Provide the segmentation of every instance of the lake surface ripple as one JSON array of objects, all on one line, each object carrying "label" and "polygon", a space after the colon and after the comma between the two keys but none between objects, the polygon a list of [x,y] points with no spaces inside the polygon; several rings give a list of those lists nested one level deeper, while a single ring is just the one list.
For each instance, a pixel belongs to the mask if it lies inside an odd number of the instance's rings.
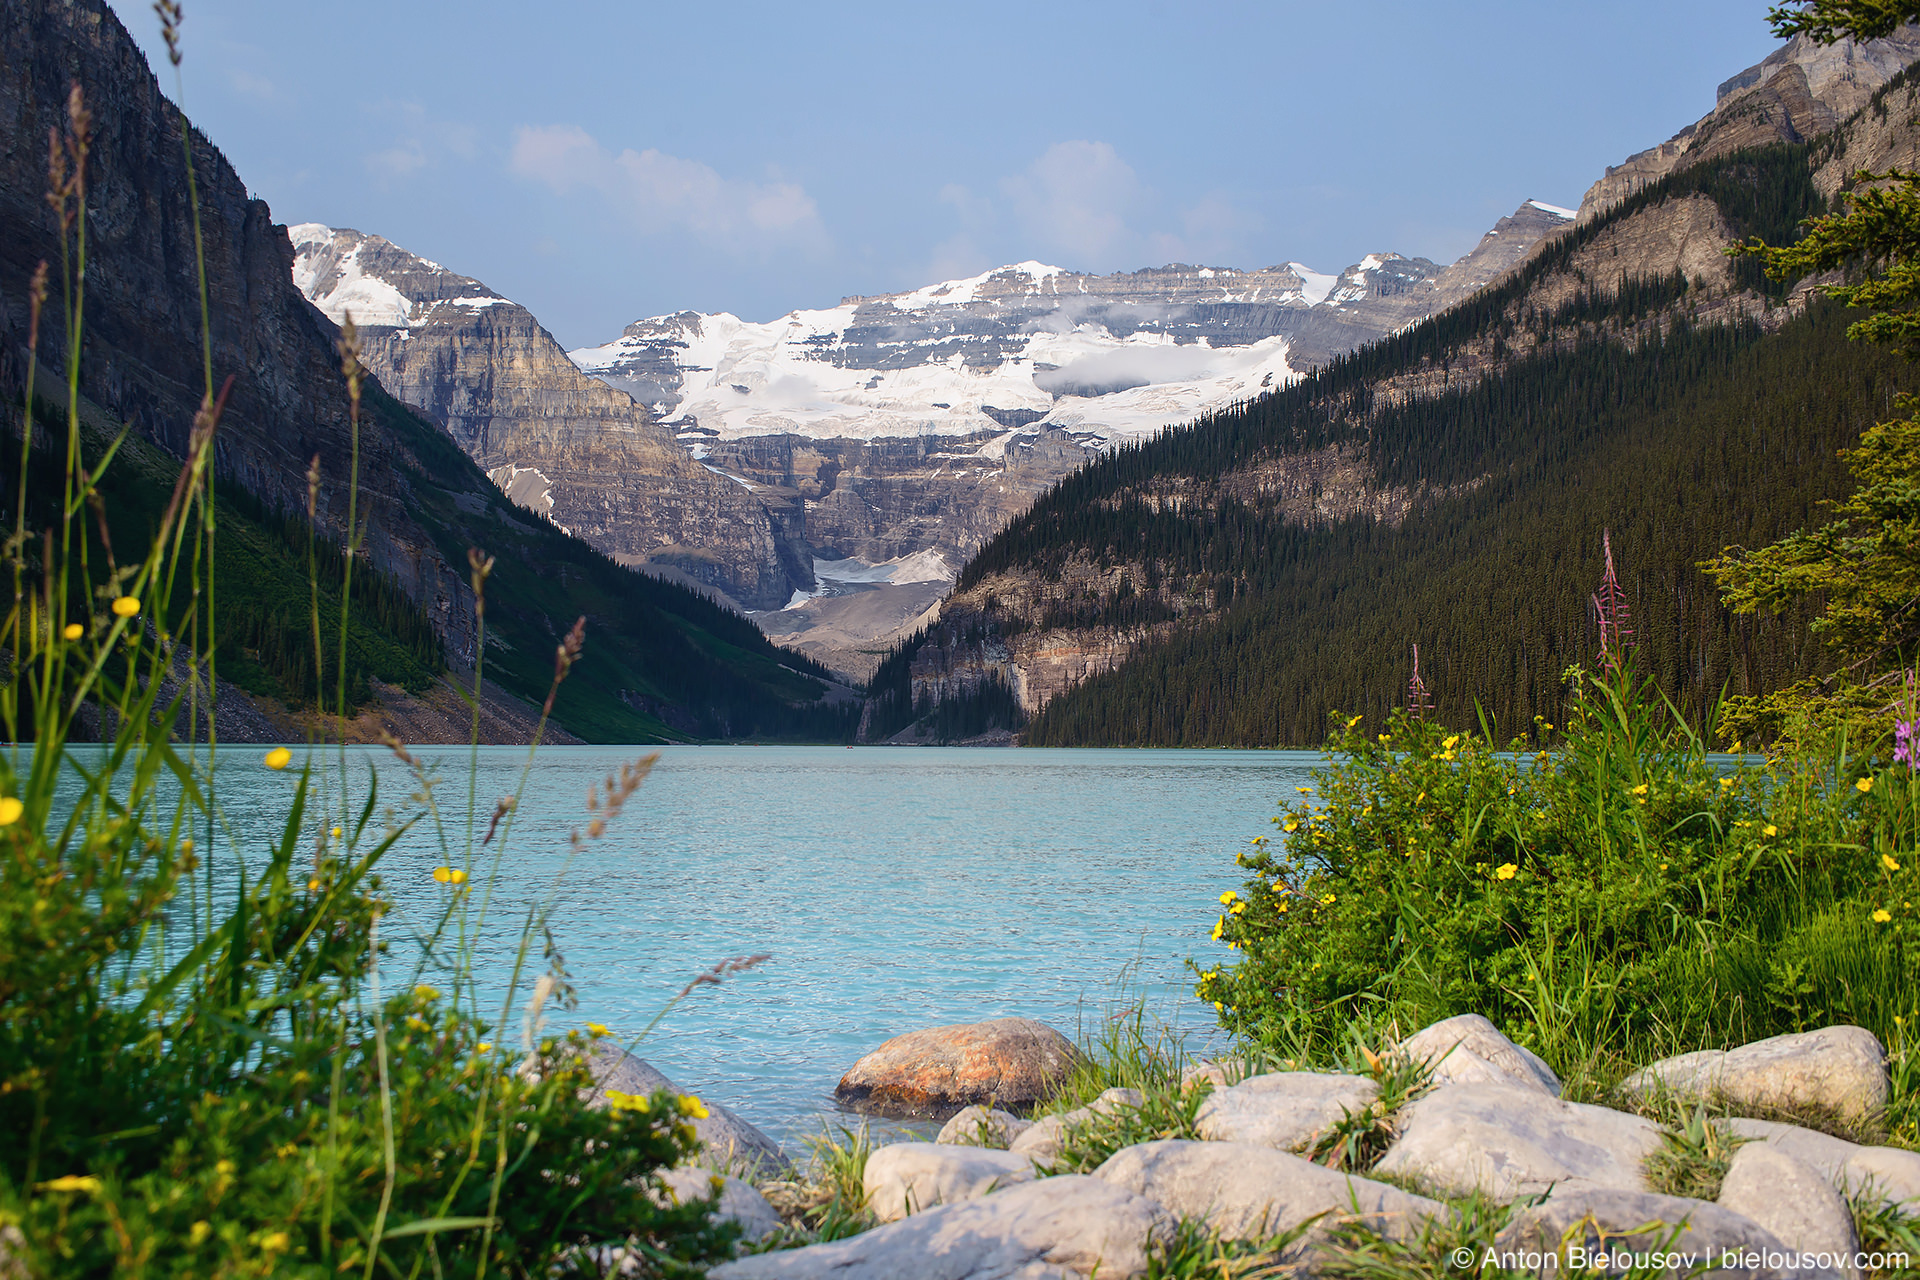
[{"label": "lake surface ripple", "polygon": [[[1072,1036],[1125,1002],[1145,998],[1154,1014],[1205,1041],[1213,1012],[1191,997],[1186,958],[1217,962],[1229,953],[1208,939],[1220,892],[1243,879],[1233,860],[1324,757],[1312,752],[670,746],[608,834],[567,866],[568,831],[587,822],[587,788],[641,749],[557,747],[538,752],[516,820],[479,961],[482,981],[499,991],[526,906],[558,891],[553,931],[580,994],[577,1012],[551,1014],[548,1030],[601,1021],[623,1038],[637,1034],[693,975],[727,957],[771,952],[771,962],[684,1000],[637,1049],[683,1087],[725,1104],[785,1143],[818,1132],[838,1078],[862,1053],[904,1030],[1011,1015],[1036,1017]],[[232,830],[264,841],[281,826],[293,777],[222,762],[220,794]],[[430,873],[445,857],[423,828],[411,833],[382,866],[405,923],[425,920],[442,892]],[[482,747],[475,789],[482,820],[515,783],[525,750]],[[468,748],[419,749],[442,776],[437,801],[465,823]],[[370,766],[379,770],[384,798],[412,790],[404,771],[386,751],[351,749],[348,766],[359,790]]]}]

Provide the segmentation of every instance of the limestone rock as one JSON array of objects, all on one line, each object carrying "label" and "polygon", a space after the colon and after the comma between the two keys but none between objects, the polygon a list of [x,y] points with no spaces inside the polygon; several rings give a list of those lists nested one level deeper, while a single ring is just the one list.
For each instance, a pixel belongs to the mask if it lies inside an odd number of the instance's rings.
[{"label": "limestone rock", "polygon": [[301,223],[288,229],[295,251],[292,279],[310,301],[337,323],[352,313],[361,337],[363,359],[388,390],[442,427],[513,501],[561,525],[624,564],[663,563],[727,594],[751,608],[779,609],[797,587],[814,586],[808,562],[788,549],[768,510],[745,485],[702,466],[667,428],[628,395],[582,373],[530,312],[479,282],[421,258],[375,234]]},{"label": "limestone rock", "polygon": [[710,1280],[1000,1280],[1082,1280],[1097,1273],[1101,1280],[1122,1280],[1145,1273],[1147,1244],[1167,1227],[1163,1211],[1151,1201],[1091,1176],[1062,1176],[1016,1186],[979,1199],[944,1205],[847,1239],[732,1261],[710,1271]]},{"label": "limestone rock", "polygon": [[964,1108],[945,1123],[934,1141],[943,1144],[976,1146],[1004,1149],[1016,1138],[1032,1127],[1032,1122],[1000,1110],[975,1105]]},{"label": "limestone rock", "polygon": [[1512,1083],[1536,1088],[1558,1097],[1562,1084],[1548,1065],[1532,1052],[1514,1043],[1481,1014],[1464,1014],[1432,1024],[1405,1040],[1399,1047],[1409,1058],[1429,1064],[1434,1085],[1469,1083]]},{"label": "limestone rock", "polygon": [[1247,1063],[1234,1059],[1224,1059],[1217,1061],[1204,1061],[1192,1063],[1183,1070],[1180,1078],[1182,1089],[1188,1089],[1203,1081],[1210,1085],[1216,1091],[1236,1085],[1247,1079],[1251,1074]]},{"label": "limestone rock", "polygon": [[1860,1246],[1850,1206],[1819,1170],[1799,1159],[1765,1143],[1750,1143],[1735,1151],[1717,1200],[1719,1205],[1749,1219],[1801,1254],[1825,1254],[1838,1261],[1831,1268],[1851,1280],[1856,1280],[1860,1273],[1852,1258]]},{"label": "limestone rock", "polygon": [[1317,1235],[1339,1223],[1358,1221],[1383,1234],[1401,1239],[1415,1233],[1422,1222],[1448,1212],[1447,1206],[1382,1183],[1345,1175],[1264,1145],[1227,1142],[1166,1140],[1126,1147],[1107,1160],[1093,1175],[1156,1202],[1175,1218],[1203,1218],[1212,1230],[1225,1238],[1250,1239],[1279,1233],[1323,1214],[1313,1234]]},{"label": "limestone rock", "polygon": [[1028,1110],[1052,1094],[1079,1056],[1069,1040],[1044,1024],[1026,1018],[1001,1018],[978,1023],[945,1026],[898,1035],[859,1059],[837,1084],[836,1099],[852,1109],[886,1117],[946,1119],[967,1105],[982,1104],[1017,1111]]},{"label": "limestone rock", "polygon": [[889,1222],[939,1205],[977,1198],[1002,1188],[1034,1179],[1033,1161],[1016,1153],[975,1147],[918,1142],[905,1142],[884,1146],[873,1152],[866,1163],[863,1183],[868,1205],[880,1222]]},{"label": "limestone rock", "polygon": [[1697,1051],[1657,1062],[1622,1081],[1622,1091],[1638,1098],[1666,1093],[1687,1100],[1717,1100],[1737,1108],[1770,1111],[1815,1107],[1852,1120],[1870,1119],[1885,1108],[1890,1090],[1885,1051],[1873,1035],[1860,1027],[1836,1026],[1814,1031],[1773,1037],[1727,1051]]},{"label": "limestone rock", "polygon": [[1659,1146],[1659,1127],[1649,1120],[1597,1106],[1570,1103],[1546,1096],[1536,1087],[1506,1084],[1460,1084],[1438,1090],[1409,1104],[1399,1113],[1400,1134],[1376,1168],[1378,1173],[1418,1177],[1449,1193],[1461,1194],[1478,1189],[1504,1202],[1553,1188],[1646,1191],[1641,1163]]},{"label": "limestone rock", "polygon": [[1199,1107],[1196,1119],[1199,1136],[1210,1141],[1256,1144],[1287,1151],[1305,1150],[1346,1114],[1356,1114],[1370,1108],[1380,1094],[1377,1082],[1366,1077],[1302,1071],[1271,1073],[1254,1077],[1210,1095]]},{"label": "limestone rock", "polygon": [[[1557,1192],[1541,1204],[1520,1211],[1496,1239],[1495,1250],[1551,1251],[1572,1245],[1585,1249],[1590,1258],[1604,1250],[1610,1255],[1657,1252],[1687,1256],[1698,1269],[1720,1261],[1725,1251],[1789,1253],[1781,1241],[1755,1222],[1710,1202],[1638,1191],[1586,1188]],[[1712,1274],[1741,1276],[1751,1280],[1832,1280],[1834,1272],[1809,1268],[1778,1269],[1761,1263],[1749,1269],[1723,1269]],[[1669,1277],[1689,1274],[1689,1267],[1668,1268]],[[1551,1269],[1538,1272],[1543,1276],[1563,1274]]]},{"label": "limestone rock", "polygon": [[1126,1088],[1112,1088],[1105,1091],[1086,1106],[1043,1118],[1015,1137],[1009,1145],[1010,1151],[1026,1156],[1037,1164],[1050,1164],[1059,1158],[1071,1129],[1084,1124],[1097,1115],[1111,1115],[1122,1108],[1140,1108],[1146,1100],[1140,1091]]},{"label": "limestone rock", "polygon": [[[722,1166],[785,1173],[792,1167],[778,1143],[725,1107],[709,1099],[701,1099],[710,1115],[693,1123],[707,1159]],[[685,1096],[686,1092],[645,1061],[629,1053],[609,1040],[595,1041],[586,1062],[596,1085],[587,1098],[591,1106],[604,1106],[607,1089],[643,1096],[662,1090]]]},{"label": "limestone rock", "polygon": [[716,1200],[713,1217],[719,1220],[737,1222],[742,1228],[742,1240],[756,1242],[782,1226],[782,1220],[776,1210],[756,1188],[738,1178],[693,1166],[682,1166],[661,1171],[666,1193],[674,1203],[681,1204],[712,1197]]},{"label": "limestone rock", "polygon": [[1735,1117],[1726,1122],[1729,1131],[1740,1137],[1761,1142],[1795,1157],[1814,1168],[1844,1194],[1890,1201],[1911,1213],[1920,1210],[1920,1153],[1895,1148],[1858,1145],[1820,1132],[1777,1122]]}]

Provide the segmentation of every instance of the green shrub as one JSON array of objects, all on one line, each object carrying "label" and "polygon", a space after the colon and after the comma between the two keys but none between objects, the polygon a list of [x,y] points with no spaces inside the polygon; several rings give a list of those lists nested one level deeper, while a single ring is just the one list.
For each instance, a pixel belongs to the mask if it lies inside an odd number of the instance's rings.
[{"label": "green shrub", "polygon": [[[219,797],[236,770],[288,770],[289,749],[256,756],[176,747],[174,731],[205,732],[182,715],[209,698],[221,634],[204,596],[219,511],[208,482],[221,403],[210,380],[170,497],[143,541],[88,532],[90,509],[107,529],[103,484],[128,462],[120,439],[92,449],[79,413],[87,137],[92,123],[76,86],[66,137],[56,139],[54,207],[68,254],[65,438],[36,458],[21,431],[11,534],[1,554],[13,580],[12,606],[0,619],[0,726],[13,746],[0,750],[0,1134],[0,1230],[10,1274],[122,1277],[600,1275],[611,1249],[626,1248],[640,1275],[690,1275],[730,1251],[735,1230],[709,1222],[710,1201],[662,1208],[657,1170],[692,1153],[698,1100],[620,1095],[589,1109],[583,1040],[541,1037],[542,1004],[569,991],[552,947],[528,1008],[506,1002],[497,1024],[517,1023],[527,1055],[487,1043],[470,960],[487,911],[468,886],[479,848],[442,825],[430,776],[395,742],[419,789],[389,809],[341,768],[312,803],[308,769],[287,772],[280,832],[229,828]],[[396,951],[380,934],[392,905],[375,874],[381,858],[423,818],[443,849],[444,911],[418,944]],[[316,698],[343,721],[350,706],[354,555],[340,555],[340,583],[311,579],[307,620]],[[587,838],[598,838],[645,774],[645,761],[597,791]],[[26,536],[29,473],[62,515],[43,538]],[[547,922],[542,904],[526,915],[513,992]],[[356,434],[360,381],[350,326],[340,348]],[[512,831],[512,805],[502,804],[484,841],[501,857]],[[69,750],[84,717],[103,733],[99,749]],[[580,650],[577,626],[556,656],[555,686]],[[31,354],[20,416],[4,425],[24,427],[39,362]],[[349,486],[348,551],[366,534],[356,515]],[[474,592],[483,592],[488,562],[474,555]],[[45,277],[30,292],[36,338]]]},{"label": "green shrub", "polygon": [[[1917,1006],[1913,842],[1920,785],[1904,765],[1876,769],[1842,744],[1724,773],[1708,758],[1704,738],[1631,671],[1602,677],[1571,671],[1572,715],[1552,752],[1515,740],[1500,752],[1489,732],[1454,732],[1398,712],[1380,734],[1341,719],[1329,741],[1334,760],[1276,820],[1284,839],[1260,842],[1241,860],[1254,877],[1227,894],[1213,936],[1241,954],[1239,963],[1198,969],[1197,992],[1241,1038],[1294,1052],[1342,1042],[1354,1026],[1406,1032],[1456,1013],[1479,1012],[1547,1058],[1579,1094],[1598,1096],[1628,1067],[1672,1051],[1730,1044],[1841,1021],[1862,1024],[1892,1044]],[[1537,723],[1535,746],[1557,730]]]}]

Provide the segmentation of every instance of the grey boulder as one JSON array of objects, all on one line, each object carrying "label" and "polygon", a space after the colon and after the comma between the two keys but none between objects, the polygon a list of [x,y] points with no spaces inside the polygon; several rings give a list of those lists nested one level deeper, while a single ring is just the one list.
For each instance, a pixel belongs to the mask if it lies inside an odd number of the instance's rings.
[{"label": "grey boulder", "polygon": [[1059,1159],[1073,1130],[1089,1123],[1097,1116],[1111,1116],[1124,1109],[1138,1109],[1145,1104],[1144,1094],[1137,1090],[1126,1088],[1111,1088],[1104,1091],[1087,1106],[1040,1119],[1009,1142],[1009,1150],[1027,1157],[1038,1164],[1049,1164]]},{"label": "grey boulder", "polygon": [[1764,1228],[1792,1251],[1827,1259],[1827,1268],[1850,1280],[1858,1280],[1860,1273],[1854,1259],[1860,1245],[1850,1205],[1816,1168],[1780,1149],[1759,1141],[1744,1145],[1735,1151],[1716,1202]]},{"label": "grey boulder", "polygon": [[1404,1239],[1417,1235],[1423,1222],[1450,1212],[1445,1205],[1378,1182],[1345,1175],[1263,1145],[1224,1142],[1164,1140],[1127,1147],[1108,1159],[1093,1175],[1157,1203],[1175,1218],[1203,1219],[1222,1238],[1248,1240],[1270,1236],[1314,1221],[1314,1236],[1341,1224],[1360,1222],[1381,1234]]},{"label": "grey boulder", "polygon": [[1003,1111],[974,1104],[963,1109],[946,1122],[935,1139],[937,1143],[1006,1149],[1015,1138],[1033,1126],[1032,1122]]},{"label": "grey boulder", "polygon": [[735,1260],[712,1269],[709,1280],[1082,1280],[1097,1273],[1099,1280],[1120,1280],[1145,1274],[1148,1243],[1167,1229],[1164,1214],[1153,1202],[1093,1177],[1065,1176],[1019,1185],[979,1199],[944,1205],[839,1241]]},{"label": "grey boulder", "polygon": [[[1600,1255],[1615,1259],[1660,1253],[1667,1265],[1655,1267],[1643,1256],[1641,1274],[1685,1276],[1702,1272],[1751,1280],[1836,1280],[1837,1273],[1824,1268],[1795,1265],[1799,1260],[1780,1240],[1755,1222],[1713,1203],[1644,1192],[1589,1188],[1556,1193],[1542,1203],[1520,1211],[1496,1239],[1494,1250],[1534,1255],[1559,1251],[1562,1264],[1528,1265],[1535,1274],[1557,1277],[1586,1272]],[[1607,1274],[1619,1274],[1626,1267],[1602,1266]],[[1741,1261],[1729,1266],[1729,1253]]]},{"label": "grey boulder", "polygon": [[1687,1101],[1712,1101],[1740,1109],[1772,1113],[1811,1108],[1856,1121],[1874,1118],[1885,1108],[1891,1090],[1884,1049],[1871,1033],[1857,1026],[1833,1026],[1810,1032],[1777,1036],[1726,1051],[1706,1050],[1661,1060],[1628,1077],[1619,1088],[1634,1097],[1672,1096]]},{"label": "grey boulder", "polygon": [[1817,1131],[1782,1123],[1748,1118],[1734,1118],[1724,1122],[1735,1136],[1763,1143],[1795,1157],[1817,1170],[1828,1182],[1844,1194],[1859,1199],[1887,1201],[1909,1213],[1920,1211],[1920,1153],[1896,1148],[1858,1145]]},{"label": "grey boulder", "polygon": [[661,1171],[664,1189],[659,1198],[681,1205],[711,1197],[715,1199],[713,1218],[740,1224],[743,1240],[757,1242],[783,1225],[779,1213],[758,1190],[740,1179],[694,1166],[682,1166]]},{"label": "grey boulder", "polygon": [[1399,1134],[1375,1169],[1378,1173],[1420,1179],[1447,1194],[1462,1195],[1478,1190],[1504,1202],[1558,1187],[1646,1191],[1642,1163],[1660,1144],[1660,1129],[1650,1120],[1597,1106],[1564,1102],[1528,1084],[1454,1084],[1409,1103],[1398,1115]]},{"label": "grey boulder", "polygon": [[1372,1079],[1359,1076],[1301,1071],[1264,1074],[1215,1092],[1202,1103],[1196,1115],[1196,1130],[1202,1139],[1220,1142],[1251,1143],[1287,1151],[1306,1150],[1346,1115],[1367,1111],[1379,1096],[1379,1085]]},{"label": "grey boulder", "polygon": [[1433,1084],[1506,1083],[1533,1087],[1556,1097],[1561,1093],[1561,1081],[1546,1063],[1530,1051],[1514,1043],[1481,1014],[1465,1014],[1439,1021],[1414,1034],[1400,1045],[1400,1051],[1414,1061],[1427,1063]]},{"label": "grey boulder", "polygon": [[[769,1173],[789,1172],[792,1165],[776,1142],[724,1106],[705,1098],[701,1100],[709,1116],[693,1121],[705,1159],[719,1165]],[[590,1106],[605,1107],[608,1089],[645,1097],[662,1090],[680,1097],[688,1093],[649,1064],[608,1039],[595,1040],[586,1058],[595,1086],[586,1098]]]},{"label": "grey boulder", "polygon": [[890,1222],[938,1205],[976,1198],[1007,1186],[1034,1179],[1035,1173],[1031,1159],[1007,1151],[932,1143],[908,1142],[883,1146],[869,1155],[864,1174],[864,1188],[869,1208],[881,1222]]}]

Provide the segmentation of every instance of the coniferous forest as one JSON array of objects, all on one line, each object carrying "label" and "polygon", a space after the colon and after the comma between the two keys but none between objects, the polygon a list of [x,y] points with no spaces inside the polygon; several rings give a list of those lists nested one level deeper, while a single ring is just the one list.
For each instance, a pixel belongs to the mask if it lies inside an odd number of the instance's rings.
[{"label": "coniferous forest", "polygon": [[[1567,667],[1592,660],[1596,637],[1586,592],[1602,573],[1601,533],[1609,529],[1647,672],[1690,714],[1707,710],[1721,694],[1767,690],[1822,668],[1803,616],[1734,618],[1697,565],[1727,545],[1760,546],[1819,519],[1821,503],[1848,490],[1841,452],[1913,382],[1892,356],[1845,338],[1849,314],[1818,301],[1799,313],[1780,309],[1791,283],[1765,280],[1751,259],[1735,259],[1735,285],[1767,299],[1745,319],[1696,319],[1702,303],[1681,275],[1594,280],[1553,310],[1531,305],[1528,291],[1611,225],[1683,194],[1711,197],[1737,236],[1790,241],[1801,219],[1827,209],[1809,177],[1827,142],[1742,150],[1672,176],[1549,246],[1517,273],[1456,309],[1345,357],[1287,389],[1113,454],[1063,482],[984,548],[960,578],[962,592],[1001,572],[1056,579],[1071,561],[1128,568],[1117,589],[1068,598],[1026,615],[989,604],[986,620],[1005,637],[1035,628],[1160,628],[1123,666],[1056,696],[1025,731],[1032,745],[1316,745],[1333,711],[1381,716],[1405,700],[1413,644],[1442,719],[1461,724],[1484,712],[1506,734],[1559,718]],[[1365,515],[1307,521],[1215,488],[1205,501],[1160,502],[1159,494],[1330,445],[1360,452],[1372,486],[1416,495],[1398,524]],[[1376,393],[1382,380],[1420,370],[1441,372],[1444,390],[1389,401]],[[1176,623],[1168,587],[1210,607]],[[1468,347],[1495,355],[1492,372],[1469,372],[1462,357]]]}]

